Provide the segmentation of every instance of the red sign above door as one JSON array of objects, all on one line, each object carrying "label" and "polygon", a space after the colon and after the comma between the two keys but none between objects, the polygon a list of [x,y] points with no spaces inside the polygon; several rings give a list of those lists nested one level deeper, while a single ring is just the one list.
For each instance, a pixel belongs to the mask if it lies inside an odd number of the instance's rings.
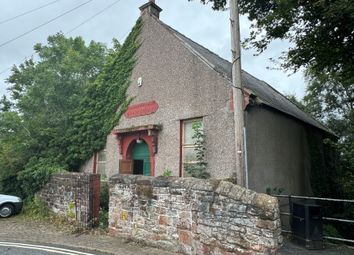
[{"label": "red sign above door", "polygon": [[142,103],[129,106],[124,114],[125,117],[127,118],[131,118],[148,115],[155,113],[158,109],[159,106],[158,105],[156,101],[150,101],[148,102]]}]

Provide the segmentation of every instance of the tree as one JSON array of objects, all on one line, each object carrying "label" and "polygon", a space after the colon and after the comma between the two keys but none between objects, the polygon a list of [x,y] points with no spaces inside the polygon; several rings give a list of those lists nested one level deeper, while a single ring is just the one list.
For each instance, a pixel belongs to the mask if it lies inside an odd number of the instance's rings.
[{"label": "tree", "polygon": [[[327,192],[327,196],[338,196],[343,198],[354,199],[354,111],[353,86],[349,86],[338,81],[340,78],[324,74],[313,77],[309,80],[309,85],[307,89],[306,95],[303,100],[307,110],[314,116],[323,121],[338,137],[338,141],[325,140],[325,143],[335,149],[339,159],[335,169],[329,172],[325,172],[322,167],[319,171],[320,180],[327,176],[333,176],[333,172],[337,173],[336,177],[329,181],[321,183],[318,183],[315,195],[321,195],[322,192]],[[339,204],[332,209],[332,213],[335,217],[342,218],[352,218],[354,214],[354,206],[350,204]],[[343,237],[349,239],[354,239],[353,232],[350,225],[336,224],[332,223],[331,228],[336,230]],[[334,186],[329,184],[334,182]]]},{"label": "tree", "polygon": [[[201,0],[201,1],[203,4],[212,3],[213,7],[211,7],[215,10],[223,10],[225,7],[227,3],[227,0]],[[187,1],[191,1],[193,0],[189,0]]]},{"label": "tree", "polygon": [[335,77],[323,74],[310,79],[306,94],[303,101],[306,106],[307,111],[317,118],[323,121],[339,138],[338,142],[333,143],[339,154],[339,169],[343,176],[338,181],[338,185],[341,196],[349,198],[354,198],[354,187],[353,183],[354,175],[354,87],[340,82],[340,78]]},{"label": "tree", "polygon": [[0,101],[0,112],[6,112],[10,110],[13,105],[8,99],[4,94]]},{"label": "tree", "polygon": [[[240,13],[247,15],[252,22],[250,37],[245,41],[245,45],[255,47],[259,53],[263,52],[272,41],[278,39],[284,39],[289,40],[292,46],[281,58],[283,68],[290,69],[297,71],[301,66],[306,69],[310,69],[313,75],[334,74],[339,78],[341,83],[350,84],[354,84],[354,15],[354,1],[340,0],[325,1],[321,0],[307,1],[281,0],[268,1],[260,0],[239,0]],[[200,0],[203,3],[213,2],[213,9],[223,9],[226,4],[226,0],[210,0],[212,1]]]},{"label": "tree", "polygon": [[[332,130],[339,137],[338,141],[325,139],[320,147],[312,146],[312,160],[316,161],[320,149],[330,157],[336,157],[330,150],[335,148],[339,157],[337,165],[332,164],[325,160],[314,162],[319,178],[315,178],[315,195],[322,196],[339,196],[350,199],[354,198],[354,14],[354,2],[346,0],[315,0],[311,1],[295,0],[239,0],[240,13],[247,15],[251,23],[251,33],[244,43],[245,48],[255,47],[259,54],[266,50],[269,44],[276,39],[289,40],[291,47],[279,57],[281,67],[286,70],[298,71],[300,67],[304,69],[309,83],[307,89],[305,98],[300,102],[293,97],[288,98],[300,108],[314,116]],[[202,4],[212,3],[215,10],[221,10],[225,8],[227,0],[201,0]],[[353,217],[354,207],[344,206],[343,210],[339,209],[343,215]],[[352,239],[352,232],[350,227],[339,231]],[[310,141],[315,138],[309,134],[308,141],[310,146],[318,143]],[[324,181],[326,176],[330,181]]]},{"label": "tree", "polygon": [[98,74],[103,67],[105,61],[106,49],[101,43],[91,42],[87,47],[81,37],[73,38],[67,38],[62,34],[58,34],[48,37],[48,45],[37,44],[34,48],[40,60],[36,63],[31,59],[26,61],[18,67],[14,66],[12,75],[7,80],[10,85],[10,93],[15,104],[15,109],[21,114],[22,118],[33,138],[32,149],[37,154],[50,154],[60,156],[62,150],[56,146],[61,143],[66,130],[70,125],[70,114],[77,106],[83,94],[86,87],[95,80]]},{"label": "tree", "polygon": [[16,112],[2,111],[0,113],[0,193],[22,195],[22,190],[16,179],[19,169],[23,169],[29,157],[28,151],[31,138],[27,129],[23,126],[23,122],[20,115]]},{"label": "tree", "polygon": [[66,38],[61,34],[49,37],[47,46],[37,44],[34,48],[40,59],[37,64],[32,60],[26,61],[20,68],[14,67],[13,73],[8,79],[11,94],[16,102],[16,107],[23,115],[24,121],[29,124],[29,129],[37,139],[37,144],[33,145],[40,150],[45,148],[48,152],[49,143],[62,138],[63,134],[70,124],[69,113],[76,108],[85,88],[89,83],[94,81],[104,64],[106,49],[101,43],[91,42],[87,47],[81,37],[73,38]]},{"label": "tree", "polygon": [[126,92],[130,84],[130,77],[136,62],[135,54],[140,46],[139,37],[143,21],[139,18],[136,24],[122,46],[118,41],[114,40],[114,47],[109,52],[106,63],[102,71],[95,81],[89,85],[77,108],[71,116],[73,125],[67,132],[66,138],[68,141],[67,151],[65,159],[68,165],[70,170],[76,171],[83,162],[93,155],[92,154],[102,149],[105,145],[107,136],[118,123],[121,116],[132,99],[127,97]]},{"label": "tree", "polygon": [[[38,62],[30,58],[18,66],[14,66],[11,74],[7,81],[10,86],[9,90],[11,99],[3,98],[0,102],[0,189],[19,193],[23,192],[22,187],[28,187],[25,191],[32,187],[38,187],[42,181],[36,182],[27,177],[32,176],[36,179],[48,176],[49,172],[58,171],[59,168],[66,169],[66,164],[63,159],[67,149],[66,131],[72,124],[71,114],[76,109],[88,86],[93,83],[105,64],[107,51],[106,47],[100,43],[92,42],[86,45],[82,38],[67,38],[61,33],[48,37],[47,45],[38,44],[33,47],[38,57]],[[20,185],[16,188],[12,187],[16,183]],[[21,179],[21,174],[26,177]]]},{"label": "tree", "polygon": [[14,67],[10,76],[7,81],[10,85],[11,102],[4,97],[0,102],[0,192],[12,193],[31,196],[45,184],[51,174],[65,170],[77,171],[82,163],[102,148],[105,144],[107,136],[118,122],[121,116],[132,99],[126,97],[126,91],[130,83],[130,76],[136,62],[135,54],[140,45],[139,39],[142,23],[140,18],[122,46],[114,39],[112,49],[108,49],[100,43],[92,42],[86,45],[82,38],[66,38],[61,33],[49,37],[47,46],[37,44],[34,49],[40,59],[36,62],[32,59],[27,60],[18,67]]}]

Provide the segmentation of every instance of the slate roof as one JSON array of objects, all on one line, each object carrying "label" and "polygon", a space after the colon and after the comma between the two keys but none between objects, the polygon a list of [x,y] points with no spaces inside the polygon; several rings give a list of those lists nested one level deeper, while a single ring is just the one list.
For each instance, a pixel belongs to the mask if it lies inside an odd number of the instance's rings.
[{"label": "slate roof", "polygon": [[[300,109],[283,95],[264,81],[260,80],[243,70],[242,71],[242,79],[244,86],[252,92],[256,96],[261,99],[262,103],[268,106],[284,113],[315,127],[332,134],[331,131],[311,116]],[[231,63],[199,44],[167,25],[160,20],[158,20],[161,24],[180,40],[184,43],[187,48],[199,56],[202,60],[207,62],[215,70],[231,81],[232,68]]]}]

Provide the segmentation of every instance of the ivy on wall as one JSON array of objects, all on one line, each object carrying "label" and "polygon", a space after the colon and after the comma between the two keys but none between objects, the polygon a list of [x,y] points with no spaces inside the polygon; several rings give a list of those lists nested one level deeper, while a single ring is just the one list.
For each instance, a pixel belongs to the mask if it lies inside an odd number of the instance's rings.
[{"label": "ivy on wall", "polygon": [[118,122],[121,116],[132,99],[127,97],[126,92],[130,82],[130,77],[136,62],[135,54],[140,45],[138,39],[143,22],[139,19],[122,46],[114,39],[114,47],[108,50],[100,43],[90,42],[87,47],[82,38],[66,38],[61,34],[48,37],[48,46],[38,45],[34,46],[39,57],[39,61],[27,60],[18,67],[14,67],[8,81],[10,83],[11,101],[6,98],[0,99],[0,193],[15,194],[24,198],[33,196],[49,179],[52,174],[66,170],[78,171],[80,166],[96,152],[102,149],[105,145],[107,136]]},{"label": "ivy on wall", "polygon": [[307,140],[309,148],[311,169],[311,173],[310,178],[312,190],[315,196],[322,197],[338,197],[339,194],[332,194],[336,189],[336,181],[340,175],[339,170],[336,163],[336,152],[329,139],[323,139],[321,135],[316,135],[315,131],[308,130],[307,135]]},{"label": "ivy on wall", "polygon": [[136,62],[135,54],[139,47],[138,37],[140,33],[142,25],[141,19],[139,19],[123,45],[117,47],[117,55],[113,51],[109,56],[109,60],[103,71],[92,85],[87,88],[86,95],[81,101],[79,106],[72,116],[74,125],[69,131],[66,139],[70,142],[65,160],[71,170],[77,170],[93,153],[102,149],[106,142],[106,137],[112,130],[117,123],[133,98],[127,98],[126,92],[130,82],[130,77]]}]

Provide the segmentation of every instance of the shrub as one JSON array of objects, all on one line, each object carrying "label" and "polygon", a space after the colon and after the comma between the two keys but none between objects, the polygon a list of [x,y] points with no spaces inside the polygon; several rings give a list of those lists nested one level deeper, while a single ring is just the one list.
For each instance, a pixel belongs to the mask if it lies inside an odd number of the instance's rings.
[{"label": "shrub", "polygon": [[105,210],[108,211],[109,207],[109,186],[107,182],[101,182],[100,193],[100,207]]},{"label": "shrub", "polygon": [[266,194],[271,195],[281,195],[285,190],[284,188],[274,187],[275,188],[267,187],[266,190]]},{"label": "shrub", "polygon": [[42,219],[47,219],[50,217],[50,213],[49,209],[45,203],[38,197],[36,196],[32,196],[34,197],[30,197],[25,200],[24,205],[23,212],[25,217],[29,217],[29,218],[37,220]]},{"label": "shrub", "polygon": [[210,178],[210,174],[208,173],[206,168],[207,166],[207,162],[205,158],[206,151],[205,140],[205,135],[203,131],[202,123],[200,122],[195,122],[192,126],[194,133],[192,137],[194,141],[195,147],[194,151],[195,151],[197,163],[186,163],[184,166],[185,172],[190,176],[197,178],[205,179]]},{"label": "shrub", "polygon": [[169,169],[165,169],[163,173],[163,176],[166,177],[171,177],[172,175],[172,171]]},{"label": "shrub", "polygon": [[17,179],[21,184],[25,196],[32,196],[44,186],[49,180],[52,174],[57,173],[64,172],[63,167],[56,163],[51,162],[50,160],[42,159],[31,159],[27,165],[24,171],[19,172]]},{"label": "shrub", "polygon": [[109,202],[109,186],[107,182],[105,181],[103,182],[101,182],[100,195],[100,203],[99,222],[99,227],[103,229],[106,229],[108,226],[108,220]]},{"label": "shrub", "polygon": [[99,215],[99,228],[106,229],[108,228],[108,211],[104,210],[101,208]]}]

